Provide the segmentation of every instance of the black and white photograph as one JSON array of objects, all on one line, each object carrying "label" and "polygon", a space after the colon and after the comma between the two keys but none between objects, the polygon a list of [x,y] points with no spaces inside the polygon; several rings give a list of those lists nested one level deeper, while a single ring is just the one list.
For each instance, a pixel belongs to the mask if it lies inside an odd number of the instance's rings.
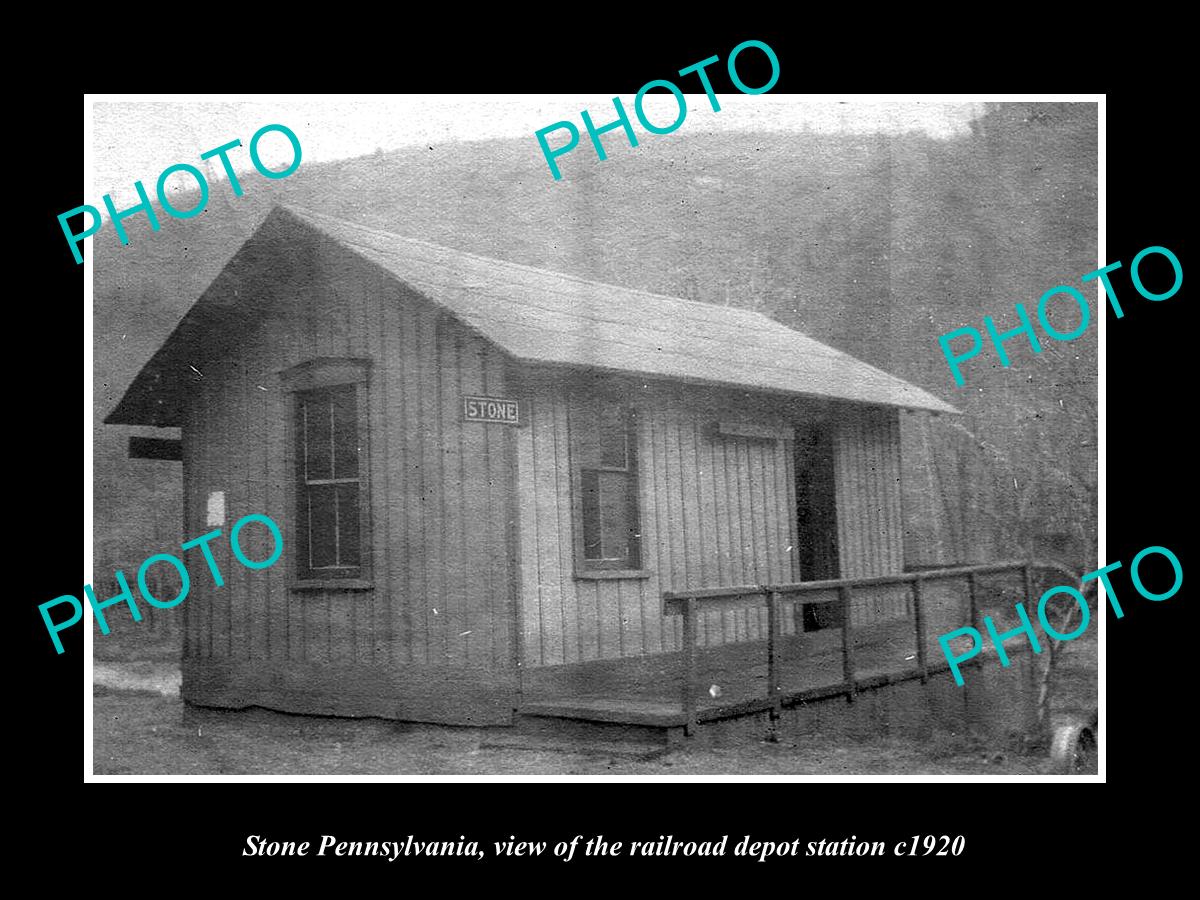
[{"label": "black and white photograph", "polygon": [[[728,83],[722,60],[714,94],[690,75],[642,94],[89,97],[89,209],[63,220],[63,254],[91,268],[91,595],[77,595],[89,649],[91,774],[106,776],[619,777],[1009,777],[1096,780],[1102,776],[1099,627],[1107,608],[1100,547],[1100,328],[1116,293],[1128,307],[1168,293],[1177,259],[1162,247],[1101,277],[1103,136],[1101,97],[797,96]],[[1169,589],[1170,561],[1142,561],[1148,591]],[[66,603],[44,610],[48,644],[71,615]]]}]

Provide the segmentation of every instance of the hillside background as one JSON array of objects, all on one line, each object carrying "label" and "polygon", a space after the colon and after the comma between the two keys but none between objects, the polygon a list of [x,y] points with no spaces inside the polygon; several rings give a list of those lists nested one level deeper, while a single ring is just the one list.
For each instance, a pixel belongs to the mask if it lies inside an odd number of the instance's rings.
[{"label": "hillside background", "polygon": [[[95,240],[94,575],[97,582],[193,535],[181,535],[180,464],[127,459],[130,434],[175,436],[173,432],[102,425],[135,374],[275,202],[291,203],[389,231],[473,252],[645,290],[750,308],[913,382],[958,406],[962,418],[903,415],[907,564],[969,563],[1031,554],[1094,569],[1096,536],[1097,316],[1083,337],[1067,344],[1047,340],[1036,357],[1022,341],[1009,342],[1013,366],[1004,370],[989,353],[966,365],[967,387],[955,389],[936,337],[991,314],[1002,328],[1015,326],[1014,301],[1033,311],[1043,291],[1097,268],[1097,124],[1094,104],[1008,104],[991,106],[964,137],[942,140],[919,133],[864,135],[676,132],[629,148],[613,140],[605,163],[581,148],[564,160],[564,180],[553,182],[533,138],[414,147],[335,163],[306,164],[284,181],[244,176],[245,197],[234,198],[225,183],[214,184],[208,211],[187,221],[162,216],[162,231],[131,222],[131,245],[120,248],[108,224]],[[1077,321],[1065,310],[1062,331]]]}]

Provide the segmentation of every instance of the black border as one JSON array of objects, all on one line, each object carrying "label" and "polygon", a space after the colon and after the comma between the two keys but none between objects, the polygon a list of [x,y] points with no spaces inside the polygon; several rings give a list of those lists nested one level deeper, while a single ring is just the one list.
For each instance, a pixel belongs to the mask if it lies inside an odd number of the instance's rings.
[{"label": "black border", "polygon": [[[11,329],[38,356],[16,398],[15,428],[35,422],[36,438],[13,449],[37,448],[37,484],[21,521],[22,547],[33,548],[33,564],[16,567],[27,583],[17,592],[30,641],[21,674],[29,709],[21,724],[33,739],[19,747],[31,760],[18,770],[34,793],[26,825],[34,837],[71,829],[66,820],[82,814],[88,839],[110,847],[116,878],[143,879],[188,862],[212,884],[230,869],[267,874],[275,887],[295,877],[341,886],[364,875],[396,890],[417,888],[402,877],[412,865],[443,874],[449,860],[246,860],[239,855],[248,832],[302,838],[327,832],[346,839],[391,839],[395,836],[561,839],[575,834],[706,839],[723,834],[779,839],[849,836],[892,841],[913,834],[966,834],[969,851],[959,859],[933,858],[910,886],[944,890],[947,871],[1032,885],[1018,877],[1032,857],[1072,868],[1097,862],[1094,851],[1113,827],[1096,798],[1062,785],[911,784],[900,790],[869,785],[613,785],[603,793],[584,785],[413,784],[363,787],[272,784],[270,801],[220,798],[173,785],[82,786],[80,733],[82,629],[66,634],[61,658],[48,643],[35,604],[62,593],[78,593],[80,576],[65,528],[80,493],[66,458],[79,434],[76,386],[67,384],[70,352],[56,339],[63,331],[62,305],[78,303],[83,272],[64,252],[55,215],[84,202],[79,186],[82,91],[58,84],[35,96],[24,115],[37,127],[36,178],[25,180],[33,235],[11,261],[21,275],[19,325]],[[1150,543],[1171,547],[1189,571],[1180,510],[1186,505],[1184,457],[1191,448],[1185,288],[1171,300],[1153,305],[1132,295],[1127,281],[1115,279],[1127,313],[1119,322],[1108,313],[1107,561],[1125,561]],[[845,90],[856,51],[837,69],[809,62],[814,45],[837,37],[826,32],[752,28],[736,39],[713,33],[667,41],[616,32],[615,25],[584,42],[577,28],[565,29],[555,43],[516,48],[510,40],[485,52],[442,39],[420,54],[410,34],[400,55],[339,69],[337,89],[351,91],[365,82],[392,91],[599,92],[631,94],[645,81],[728,48],[748,35],[765,40],[778,51],[783,71],[775,92]],[[1160,605],[1140,600],[1122,572],[1114,580],[1127,615],[1119,621],[1108,613],[1108,708],[1104,724],[1109,782],[1145,796],[1189,767],[1186,657],[1166,636],[1186,636],[1184,591]],[[1107,259],[1128,262],[1139,249],[1154,244],[1171,247],[1187,270],[1184,239],[1185,141],[1172,132],[1185,107],[1167,92],[1128,88],[1108,95]],[[751,875],[789,875],[780,884],[801,890],[797,876],[822,863],[862,878],[878,866],[799,858],[759,864],[728,858],[717,861],[622,860],[614,875],[664,873],[703,886],[713,865]],[[853,86],[862,91],[986,90],[1000,85],[959,82],[956,63],[921,83],[881,76],[876,65]],[[155,71],[153,90],[244,91],[255,78],[243,68],[176,79]],[[452,864],[453,886],[534,864],[543,869],[564,864],[545,858]],[[288,90],[330,90],[330,72],[300,67]],[[614,860],[572,862],[598,874],[613,872]],[[1044,91],[1056,86],[1029,83],[1004,90]],[[1068,80],[1112,81],[1069,71]],[[72,852],[58,845],[54,859],[61,865]],[[98,803],[101,791],[122,792]],[[1148,812],[1143,824],[1160,834]]]}]

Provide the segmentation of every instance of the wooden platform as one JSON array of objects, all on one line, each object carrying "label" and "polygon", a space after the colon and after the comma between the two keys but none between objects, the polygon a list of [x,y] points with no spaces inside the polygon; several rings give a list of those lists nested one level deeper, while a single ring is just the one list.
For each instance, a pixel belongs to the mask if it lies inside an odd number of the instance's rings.
[{"label": "wooden platform", "polygon": [[[953,714],[960,706],[964,716],[971,689],[955,686],[940,648],[926,648],[924,673],[920,667],[912,619],[903,618],[854,631],[852,676],[848,678],[840,628],[783,637],[779,649],[779,690],[776,702],[768,696],[765,641],[754,641],[697,650],[696,724],[702,726],[734,719],[774,720],[782,710],[804,709],[818,703],[825,707],[824,728],[835,726],[838,715],[854,720],[853,705],[890,706],[882,718],[923,718],[934,702]],[[594,735],[623,728],[633,737],[671,744],[683,739],[687,718],[683,705],[680,653],[669,653],[633,659],[609,660],[527,670],[517,724],[589,729]],[[983,652],[963,668],[966,679],[981,682],[979,671],[986,667],[1000,673],[999,689],[1022,703],[1029,684],[1022,667],[1001,670],[993,653]],[[1009,657],[1028,657],[1027,650],[1010,646]]]}]

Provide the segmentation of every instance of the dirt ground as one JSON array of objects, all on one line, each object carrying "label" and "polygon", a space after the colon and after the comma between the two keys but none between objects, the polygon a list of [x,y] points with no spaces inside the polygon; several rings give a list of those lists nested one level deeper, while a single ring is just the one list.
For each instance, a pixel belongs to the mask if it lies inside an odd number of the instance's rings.
[{"label": "dirt ground", "polygon": [[851,741],[815,735],[797,741],[750,741],[735,747],[681,749],[654,753],[643,745],[614,743],[582,745],[563,738],[516,733],[511,729],[454,728],[366,719],[355,720],[300,716],[259,709],[236,711],[186,710],[178,695],[179,667],[165,662],[124,662],[96,661],[94,675],[94,772],[98,775],[154,774],[469,775],[680,775],[745,774],[777,775],[916,774],[1028,775],[1046,772],[1046,756],[984,745],[969,736],[936,735],[930,740],[887,738]]}]

